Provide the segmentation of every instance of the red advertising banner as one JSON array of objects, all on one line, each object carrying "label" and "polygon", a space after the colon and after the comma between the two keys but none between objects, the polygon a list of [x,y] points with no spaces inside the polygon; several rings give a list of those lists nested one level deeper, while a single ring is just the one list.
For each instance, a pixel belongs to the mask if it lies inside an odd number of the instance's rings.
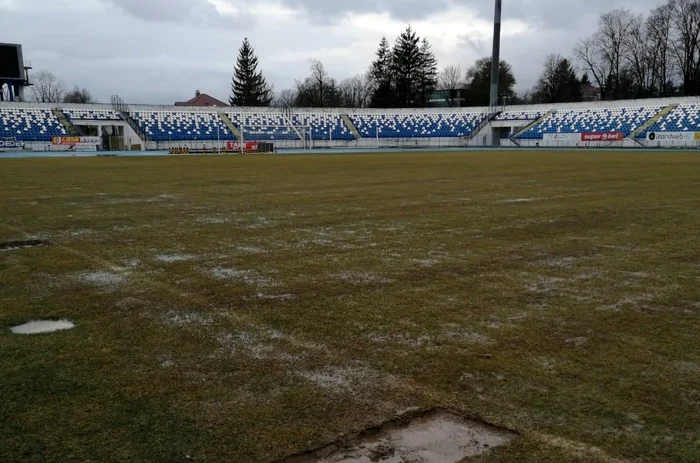
[{"label": "red advertising banner", "polygon": [[624,139],[624,133],[616,132],[611,132],[601,133],[595,132],[597,133],[581,133],[581,141],[588,142],[599,142],[616,141],[620,141]]},{"label": "red advertising banner", "polygon": [[68,136],[63,137],[53,137],[51,142],[55,145],[73,145],[80,144],[101,145],[102,141],[100,137],[84,137]]},{"label": "red advertising banner", "polygon": [[[247,152],[258,152],[258,142],[244,142],[244,150]],[[227,151],[241,151],[241,142],[227,142],[226,147]]]}]

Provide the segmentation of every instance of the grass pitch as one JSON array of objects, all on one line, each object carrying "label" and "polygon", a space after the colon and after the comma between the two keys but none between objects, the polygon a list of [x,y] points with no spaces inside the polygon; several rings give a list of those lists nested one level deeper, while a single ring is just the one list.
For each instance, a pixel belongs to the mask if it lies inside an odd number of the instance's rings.
[{"label": "grass pitch", "polygon": [[[449,407],[519,432],[521,437],[474,460],[479,462],[646,461],[700,461],[700,157],[694,154],[611,152],[535,152],[530,151],[313,156],[110,158],[7,160],[0,161],[0,242],[41,238],[53,245],[0,252],[0,461],[226,461],[264,463],[328,443],[344,433],[379,423],[408,408]],[[17,336],[9,328],[33,319],[74,320],[76,329],[46,335]]]}]

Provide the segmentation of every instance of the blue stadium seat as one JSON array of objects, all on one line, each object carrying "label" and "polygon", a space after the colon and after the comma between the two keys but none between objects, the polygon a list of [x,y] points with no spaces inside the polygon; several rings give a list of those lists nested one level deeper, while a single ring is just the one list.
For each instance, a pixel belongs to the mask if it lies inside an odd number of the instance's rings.
[{"label": "blue stadium seat", "polygon": [[354,140],[355,138],[343,121],[339,113],[310,113],[306,114],[293,115],[293,119],[295,126],[308,127],[311,131],[312,140]]},{"label": "blue stadium seat", "polygon": [[656,123],[639,135],[644,137],[651,132],[685,132],[689,131],[694,132],[700,131],[700,104],[685,104],[680,104],[680,105],[668,114],[659,119]]},{"label": "blue stadium seat", "polygon": [[269,111],[263,112],[258,113],[237,113],[229,112],[228,115],[232,122],[242,133],[245,140],[258,141],[287,140],[297,140],[299,137],[294,129],[290,125],[287,119],[282,113]]},{"label": "blue stadium seat", "polygon": [[106,109],[69,109],[62,109],[63,112],[69,120],[81,120],[120,121],[123,119],[117,111]]},{"label": "blue stadium seat", "polygon": [[188,111],[150,110],[146,111],[136,111],[132,112],[133,119],[148,136],[154,141],[214,141],[218,139],[223,140],[234,140],[235,138],[223,121],[216,112]]},{"label": "blue stadium seat", "polygon": [[53,136],[65,136],[69,135],[66,130],[51,110],[38,108],[26,107],[27,108],[0,105],[0,137],[5,138],[13,138],[23,141],[51,141]]},{"label": "blue stadium seat", "polygon": [[430,113],[407,113],[403,114],[351,114],[350,118],[362,137],[372,138],[377,136],[377,130],[380,138],[418,138],[441,137],[465,137],[470,135],[486,117],[486,113],[454,113],[450,114]]},{"label": "blue stadium seat", "polygon": [[622,132],[626,137],[660,111],[663,105],[652,105],[654,106],[635,107],[587,108],[567,109],[559,110],[518,137],[520,139],[542,139],[544,134],[571,133]]},{"label": "blue stadium seat", "polygon": [[495,119],[496,120],[506,121],[517,120],[536,120],[540,118],[545,115],[549,111],[540,109],[541,110],[520,110],[504,111],[499,114]]}]

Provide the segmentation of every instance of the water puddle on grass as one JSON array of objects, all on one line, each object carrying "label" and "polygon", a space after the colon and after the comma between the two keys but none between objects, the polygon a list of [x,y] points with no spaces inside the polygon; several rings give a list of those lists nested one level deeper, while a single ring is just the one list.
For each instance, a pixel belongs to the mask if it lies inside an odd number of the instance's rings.
[{"label": "water puddle on grass", "polygon": [[444,409],[437,409],[432,411],[413,413],[360,433],[344,437],[334,443],[319,449],[284,459],[277,463],[371,463],[375,462],[390,463],[457,463],[468,457],[475,456],[507,443],[518,436],[515,432],[493,426],[486,423],[467,419],[453,411]]},{"label": "water puddle on grass", "polygon": [[25,248],[44,246],[48,245],[49,243],[48,241],[40,240],[26,240],[22,241],[16,241],[4,242],[0,243],[0,252],[9,251]]},{"label": "water puddle on grass", "polygon": [[59,321],[34,321],[18,326],[12,328],[11,331],[15,334],[42,334],[71,329],[75,327],[73,323],[67,320],[61,320]]}]

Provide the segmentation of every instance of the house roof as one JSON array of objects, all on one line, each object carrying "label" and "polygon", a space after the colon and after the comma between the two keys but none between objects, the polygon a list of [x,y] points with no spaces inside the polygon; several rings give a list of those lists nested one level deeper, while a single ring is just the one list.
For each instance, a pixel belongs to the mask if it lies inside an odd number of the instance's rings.
[{"label": "house roof", "polygon": [[206,94],[197,91],[194,98],[184,102],[176,102],[174,106],[214,106],[225,107],[230,105]]}]

